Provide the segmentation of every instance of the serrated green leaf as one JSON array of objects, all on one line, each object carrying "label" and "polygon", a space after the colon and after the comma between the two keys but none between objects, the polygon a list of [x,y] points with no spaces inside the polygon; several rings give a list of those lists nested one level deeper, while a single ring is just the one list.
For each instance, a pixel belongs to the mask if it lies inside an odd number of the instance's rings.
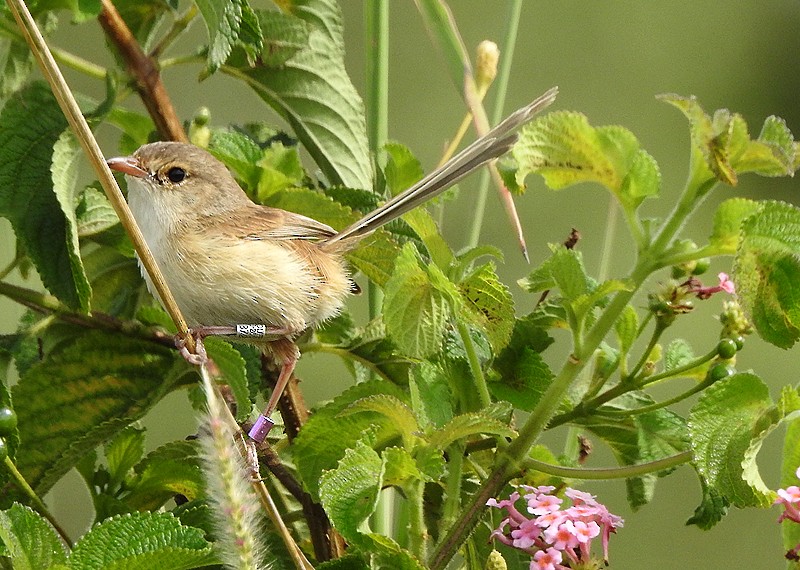
[{"label": "serrated green leaf", "polygon": [[386,284],[383,308],[384,323],[390,336],[403,352],[414,358],[423,358],[436,352],[440,349],[446,325],[450,316],[450,303],[454,295],[450,295],[439,286],[447,279],[443,275],[436,284],[432,280],[437,273],[435,266],[422,267],[413,246],[407,243],[396,260],[394,272]]},{"label": "serrated green leaf", "polygon": [[103,192],[92,186],[87,186],[80,195],[75,211],[77,219],[77,233],[80,238],[94,235],[107,230],[115,225],[119,224],[119,220],[113,208]]},{"label": "serrated green leaf", "polygon": [[305,175],[300,161],[300,157],[296,146],[284,146],[282,142],[276,141],[271,144],[269,148],[264,150],[263,155],[257,164],[260,169],[257,191],[258,201],[264,202],[275,193],[301,184]]},{"label": "serrated green leaf", "polygon": [[690,362],[694,357],[694,353],[689,343],[686,340],[678,338],[671,341],[667,347],[664,358],[664,366],[666,371],[674,370],[683,366]]},{"label": "serrated green leaf", "polygon": [[249,77],[256,93],[290,124],[298,138],[311,155],[331,184],[366,189],[372,186],[372,162],[369,156],[363,103],[347,74],[344,63],[341,12],[333,0],[308,0],[293,2],[286,7],[292,14],[309,25],[308,38],[303,47],[275,67],[262,60],[256,66],[238,71]]},{"label": "serrated green leaf", "polygon": [[4,511],[0,511],[0,545],[4,545],[5,549],[2,555],[9,558],[13,568],[20,570],[37,570],[46,569],[57,564],[65,564],[67,560],[67,554],[63,544],[58,536],[46,520],[29,508],[16,503],[12,507]]},{"label": "serrated green leaf", "polygon": [[207,150],[226,165],[243,185],[246,190],[255,191],[258,185],[259,175],[258,161],[262,158],[263,152],[260,146],[251,138],[240,132],[229,130],[213,129]]},{"label": "serrated green leaf", "polygon": [[725,496],[721,494],[714,488],[707,485],[701,476],[700,481],[703,494],[702,502],[695,510],[694,514],[686,522],[687,525],[695,525],[704,530],[708,530],[722,520],[728,510],[730,503]]},{"label": "serrated green leaf", "polygon": [[384,145],[384,149],[387,154],[387,162],[384,171],[384,177],[388,188],[392,196],[396,195],[408,188],[422,178],[424,174],[421,164],[406,146],[396,142],[389,142]]},{"label": "serrated green leaf", "polygon": [[762,203],[757,215],[750,215],[742,225],[742,238],[735,258],[733,274],[738,299],[751,319],[762,338],[779,347],[790,348],[800,337],[800,209],[782,202],[769,201]]},{"label": "serrated green leaf", "polygon": [[385,287],[393,273],[394,267],[401,248],[398,242],[387,232],[379,230],[363,239],[356,249],[347,254],[347,259],[352,265],[363,273],[373,282],[380,287]]},{"label": "serrated green leaf", "polygon": [[488,386],[492,394],[498,399],[509,402],[516,408],[532,411],[552,382],[554,376],[539,352],[525,346],[521,351],[515,351],[513,358],[511,352],[501,355],[501,359],[495,366],[501,373],[501,378],[497,381],[489,381]]},{"label": "serrated green leaf", "polygon": [[573,249],[569,249],[559,244],[550,244],[552,255],[537,268],[530,273],[528,277],[519,280],[519,286],[531,293],[548,290],[558,287],[564,298],[570,301],[577,299],[581,295],[588,293],[593,286],[593,282],[589,278],[585,271],[581,253]]},{"label": "serrated green leaf", "polygon": [[69,567],[75,570],[141,570],[159,568],[174,570],[189,569],[219,563],[211,544],[205,540],[202,530],[181,525],[180,521],[169,513],[146,513],[128,514],[111,518],[96,526],[76,544],[69,558]]},{"label": "serrated green leaf", "polygon": [[633,306],[627,305],[615,323],[614,327],[619,349],[622,354],[627,354],[637,337],[639,326],[638,314]]},{"label": "serrated green leaf", "polygon": [[[37,493],[42,495],[89,450],[114,436],[117,431],[142,416],[166,394],[177,386],[180,375],[172,372],[176,361],[176,352],[156,344],[106,332],[95,331],[81,335],[68,346],[28,369],[12,392],[19,421],[22,454],[18,456],[17,466]],[[179,362],[181,371],[186,366]]]},{"label": "serrated green leaf", "polygon": [[[68,203],[66,188],[59,192],[52,183],[58,178],[60,187],[66,178],[67,165],[74,156],[66,142],[61,142],[58,156],[54,155],[53,147],[64,132],[66,121],[46,84],[36,81],[18,92],[8,100],[0,113],[0,215],[9,219],[16,235],[35,265],[45,287],[69,307],[81,310],[88,309],[90,288],[82,267],[77,246],[77,233],[74,221],[74,203]],[[51,177],[51,165],[56,165],[61,174]],[[65,212],[71,212],[71,218]]]},{"label": "serrated green leaf", "polygon": [[236,421],[244,421],[249,417],[253,403],[250,398],[250,394],[245,361],[239,352],[228,343],[222,339],[210,337],[206,340],[205,345],[207,352],[218,368],[223,382],[229,386],[236,401]]},{"label": "serrated green leaf", "polygon": [[432,432],[427,438],[429,445],[436,449],[445,449],[456,441],[480,434],[490,434],[505,438],[515,436],[516,432],[506,424],[484,414],[485,413],[467,413],[456,416],[443,427]]},{"label": "serrated green leaf", "polygon": [[415,461],[410,452],[403,448],[395,447],[390,447],[382,450],[381,455],[384,465],[383,485],[401,487],[405,484],[409,483],[415,483],[424,479],[428,479],[424,475],[418,468]]},{"label": "serrated green leaf", "polygon": [[402,220],[414,231],[426,248],[432,260],[436,266],[442,269],[447,269],[454,260],[454,254],[447,243],[442,236],[436,223],[428,212],[421,208],[417,208],[404,214]]},{"label": "serrated green leaf", "polygon": [[587,277],[586,280],[589,286],[589,291],[578,296],[571,303],[572,309],[579,320],[585,317],[597,306],[604,306],[609,296],[615,292],[631,290],[631,285],[622,280],[614,279],[607,280],[597,285],[592,280]]},{"label": "serrated green leaf", "polygon": [[144,288],[144,284],[139,268],[135,259],[122,254],[115,249],[108,247],[99,247],[93,249],[84,255],[84,265],[87,276],[92,284],[92,305],[93,309],[121,319],[129,319],[133,317],[139,303],[140,295]]},{"label": "serrated green leaf", "polygon": [[[788,423],[784,438],[781,471],[780,486],[785,489],[793,485],[798,485],[797,469],[800,467],[800,418],[796,418]],[[795,547],[800,541],[800,525],[786,518],[781,524],[783,541],[784,547],[786,551]]]},{"label": "serrated green leaf", "polygon": [[294,441],[294,457],[299,474],[312,497],[318,497],[320,477],[323,471],[335,468],[347,448],[355,448],[357,444],[371,429],[377,445],[384,445],[397,435],[397,429],[379,414],[368,412],[352,416],[346,419],[339,417],[339,413],[354,402],[365,397],[378,394],[386,394],[405,401],[406,396],[402,390],[390,382],[374,380],[358,384],[339,395],[331,402],[315,411]]},{"label": "serrated green leaf", "polygon": [[197,0],[196,3],[207,28],[209,37],[208,62],[209,71],[213,73],[226,62],[240,34],[243,8],[247,3],[243,0]]},{"label": "serrated green leaf", "polygon": [[441,427],[453,417],[453,405],[451,395],[451,387],[445,374],[441,367],[427,361],[422,361],[411,369],[409,390],[413,408],[416,412],[423,429],[429,426]]},{"label": "serrated green leaf", "polygon": [[383,415],[390,425],[394,427],[402,437],[404,445],[407,449],[412,449],[416,438],[415,433],[419,431],[419,425],[413,411],[401,400],[387,394],[375,394],[357,400],[340,412],[339,416],[343,417],[362,412],[373,412]]},{"label": "serrated green leaf", "polygon": [[173,441],[160,446],[148,454],[135,468],[135,476],[129,483],[127,491],[121,496],[126,505],[135,510],[152,510],[160,508],[168,500],[179,494],[191,501],[203,496],[205,487],[197,441]]},{"label": "serrated green leaf", "polygon": [[281,65],[289,59],[297,52],[305,48],[308,43],[308,37],[311,30],[310,26],[303,20],[280,12],[274,11],[260,10],[257,14],[263,35],[264,46],[261,55],[265,64],[271,67],[276,67]]},{"label": "serrated green leaf", "polygon": [[510,339],[514,325],[515,311],[513,298],[508,288],[499,280],[493,263],[488,263],[479,267],[458,284],[466,317],[475,324],[486,334],[494,352],[497,353],[504,348]]},{"label": "serrated green leaf", "polygon": [[750,138],[748,127],[741,115],[722,109],[716,111],[712,119],[702,108],[695,97],[682,97],[675,95],[666,95],[659,98],[681,110],[690,121],[692,137],[694,178],[698,180],[713,177],[730,185],[737,185],[739,173],[753,172],[765,176],[776,176],[791,175],[795,169],[795,144],[791,134],[783,121],[775,117],[768,117],[758,138],[754,140]]},{"label": "serrated green leaf", "polygon": [[385,464],[374,450],[360,440],[355,448],[347,450],[335,469],[324,472],[321,477],[319,490],[321,502],[333,524],[347,541],[359,541],[358,528],[364,520],[374,512],[380,490],[382,486]]},{"label": "serrated green leaf", "polygon": [[105,446],[105,456],[107,461],[110,478],[109,487],[116,487],[126,478],[131,470],[142,457],[144,453],[144,445],[145,433],[143,429],[132,426],[128,426],[113,437]]},{"label": "serrated green leaf", "polygon": [[733,198],[724,201],[718,207],[714,217],[713,230],[709,240],[710,245],[718,248],[720,254],[733,254],[737,251],[743,221],[756,212],[759,207],[759,203],[745,198]]},{"label": "serrated green leaf", "polygon": [[760,479],[754,457],[766,435],[780,419],[776,415],[769,397],[768,387],[755,375],[748,373],[738,373],[710,386],[690,412],[689,429],[696,468],[707,484],[736,506],[768,506],[772,498],[771,493]]},{"label": "serrated green leaf", "polygon": [[627,209],[632,210],[639,206],[644,199],[658,194],[660,183],[660,172],[654,159],[639,147],[639,142],[631,132],[619,126],[592,127],[585,115],[574,112],[553,112],[536,119],[521,130],[519,141],[513,147],[512,154],[518,165],[517,180],[520,186],[528,174],[533,172],[542,175],[549,188],[556,190],[581,182],[598,182],[613,192]]},{"label": "serrated green leaf", "polygon": [[266,202],[268,206],[279,208],[311,217],[332,227],[337,230],[342,229],[355,220],[355,216],[350,209],[334,201],[325,195],[306,188],[292,188],[273,193]]}]

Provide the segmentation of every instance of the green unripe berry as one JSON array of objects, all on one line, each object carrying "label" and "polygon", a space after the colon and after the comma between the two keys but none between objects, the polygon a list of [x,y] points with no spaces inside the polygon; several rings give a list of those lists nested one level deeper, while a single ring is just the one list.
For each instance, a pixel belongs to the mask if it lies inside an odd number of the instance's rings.
[{"label": "green unripe berry", "polygon": [[737,343],[732,339],[728,338],[724,338],[719,341],[717,349],[718,356],[723,359],[726,360],[733,358],[738,350]]},{"label": "green unripe berry", "polygon": [[707,377],[714,382],[716,382],[733,375],[735,373],[735,369],[728,364],[720,363],[712,367],[709,371]]},{"label": "green unripe berry", "polygon": [[737,350],[742,350],[743,346],[744,346],[745,338],[743,335],[738,335],[732,339],[735,343],[737,347]]},{"label": "green unripe berry", "polygon": [[6,407],[0,407],[0,436],[5,436],[13,433],[17,426],[18,421],[16,413],[13,409]]},{"label": "green unripe berry", "polygon": [[692,275],[699,275],[703,274],[708,271],[710,266],[711,262],[710,258],[700,258],[702,259],[696,260],[694,268],[692,270]]}]

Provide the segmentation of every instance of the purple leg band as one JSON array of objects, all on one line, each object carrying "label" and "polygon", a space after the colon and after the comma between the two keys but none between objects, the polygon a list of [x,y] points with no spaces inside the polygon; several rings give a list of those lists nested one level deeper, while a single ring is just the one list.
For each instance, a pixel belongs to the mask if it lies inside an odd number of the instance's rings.
[{"label": "purple leg band", "polygon": [[259,443],[263,442],[274,425],[276,424],[271,418],[267,417],[262,414],[258,418],[248,434],[250,438]]}]

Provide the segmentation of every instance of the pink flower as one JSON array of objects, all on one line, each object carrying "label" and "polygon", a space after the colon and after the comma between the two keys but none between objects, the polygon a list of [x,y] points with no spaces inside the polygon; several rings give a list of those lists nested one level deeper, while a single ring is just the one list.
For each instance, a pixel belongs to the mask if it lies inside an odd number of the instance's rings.
[{"label": "pink flower", "polygon": [[543,533],[546,541],[558,550],[563,550],[575,548],[579,542],[577,538],[574,524],[572,520],[568,520],[557,526],[552,526],[546,529]]},{"label": "pink flower", "polygon": [[[554,495],[539,494],[534,497],[527,500],[527,509],[529,513],[536,515],[543,515],[550,512],[559,511],[562,500]],[[526,498],[532,496],[526,494]]]},{"label": "pink flower", "polygon": [[733,282],[725,272],[721,272],[718,274],[719,282],[719,287],[724,291],[730,294],[735,294],[735,286]]},{"label": "pink flower", "polygon": [[563,568],[560,564],[562,560],[562,553],[553,548],[549,548],[546,550],[541,550],[535,553],[533,557],[533,560],[530,565],[530,570],[556,570],[556,568]]},{"label": "pink flower", "polygon": [[[788,520],[792,521],[796,523],[800,523],[800,508],[797,507],[800,502],[800,487],[796,486],[790,486],[785,489],[777,489],[777,497],[773,504],[778,505],[783,505],[784,509],[779,518],[778,523]],[[785,557],[789,560],[796,560],[800,559],[800,544],[797,544],[795,547],[786,552]],[[800,466],[796,472],[796,476],[800,479]]]}]

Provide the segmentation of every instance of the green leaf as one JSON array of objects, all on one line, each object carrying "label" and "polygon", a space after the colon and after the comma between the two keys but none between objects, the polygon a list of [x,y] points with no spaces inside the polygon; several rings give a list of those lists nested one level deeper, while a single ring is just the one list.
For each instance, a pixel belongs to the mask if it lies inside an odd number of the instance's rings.
[{"label": "green leaf", "polygon": [[416,411],[422,429],[431,426],[440,427],[453,418],[453,404],[451,394],[451,388],[447,377],[441,367],[427,361],[422,361],[411,369],[411,376],[409,384],[409,388],[412,405],[412,409]]},{"label": "green leaf", "polygon": [[442,275],[440,279],[434,279],[437,273],[442,274],[435,266],[422,267],[412,244],[407,244],[398,256],[395,264],[394,273],[386,284],[383,311],[385,325],[390,336],[405,353],[415,358],[424,358],[440,350],[446,325],[450,316],[450,303],[453,297],[448,290],[442,290],[442,284],[450,282]]},{"label": "green leaf", "polygon": [[308,44],[308,38],[312,28],[304,20],[276,11],[261,11],[257,13],[261,29],[263,33],[264,48],[261,54],[262,59],[267,66],[277,67],[283,64],[298,52],[304,49]]},{"label": "green leaf", "polygon": [[695,525],[704,530],[709,530],[720,521],[727,513],[730,503],[725,496],[712,487],[708,486],[702,477],[700,479],[703,495],[701,503],[695,510],[694,514],[686,522],[687,525]]},{"label": "green leaf", "polygon": [[774,201],[763,202],[757,214],[747,218],[742,225],[742,236],[736,256],[733,271],[738,299],[750,317],[761,337],[780,348],[790,348],[800,337],[800,210],[788,204]]},{"label": "green leaf", "polygon": [[195,500],[203,496],[205,487],[200,457],[199,447],[196,441],[173,441],[156,448],[135,466],[135,475],[129,482],[127,491],[121,497],[132,510],[152,510],[160,508],[165,502],[178,494],[182,495],[189,501]]},{"label": "green leaf", "polygon": [[138,568],[161,568],[173,570],[189,569],[201,566],[219,563],[211,544],[205,540],[203,530],[181,525],[179,520],[169,513],[146,513],[128,514],[111,518],[96,526],[76,544],[69,558],[69,568],[77,570],[124,570]]},{"label": "green leaf", "polygon": [[485,333],[495,353],[499,353],[510,340],[515,320],[515,311],[513,298],[508,288],[499,280],[493,263],[486,263],[475,270],[458,284],[465,316]]},{"label": "green leaf", "polygon": [[473,436],[483,434],[490,434],[505,438],[515,437],[516,432],[507,425],[483,413],[477,412],[461,414],[455,417],[443,427],[434,431],[427,437],[429,445],[435,449],[445,449],[455,442]]},{"label": "green leaf", "polygon": [[247,189],[253,191],[257,188],[260,175],[258,164],[264,154],[261,147],[251,138],[240,132],[229,130],[214,129],[212,133],[207,150],[226,165]]},{"label": "green leaf", "polygon": [[496,369],[500,371],[502,377],[497,381],[489,381],[488,386],[492,394],[498,399],[509,402],[516,408],[529,411],[533,410],[552,382],[554,376],[539,352],[529,347],[525,347],[520,350],[508,351],[503,352],[495,365]]},{"label": "green leaf", "polygon": [[407,449],[398,447],[391,447],[384,449],[381,453],[381,458],[384,464],[383,486],[390,486],[403,487],[403,485],[429,479],[418,468],[414,459],[411,454]]},{"label": "green leaf", "polygon": [[690,344],[683,339],[678,338],[671,341],[666,349],[664,359],[664,366],[666,371],[674,370],[688,364],[695,356]]},{"label": "green leaf", "polygon": [[186,365],[178,361],[174,351],[156,344],[106,332],[95,331],[81,335],[65,348],[30,368],[14,388],[13,393],[19,424],[22,452],[17,459],[17,466],[37,493],[42,495],[88,451],[113,437],[117,431],[145,414],[154,404],[175,387]]},{"label": "green leaf", "polygon": [[213,73],[226,62],[239,36],[241,28],[243,7],[247,5],[244,0],[195,0],[207,28],[209,37],[208,64],[209,71]]},{"label": "green leaf", "polygon": [[[331,184],[364,189],[372,187],[372,162],[369,155],[363,104],[345,69],[341,14],[338,5],[332,0],[298,0],[285,6],[291,13],[290,17],[295,17],[309,25],[308,41],[290,57],[275,66],[263,60],[254,67],[241,69],[235,73],[248,76],[256,93],[290,124],[298,138]],[[289,26],[293,40],[298,26]],[[264,18],[264,13],[259,11],[259,18]]]},{"label": "green leaf", "polygon": [[559,244],[550,244],[552,255],[526,278],[519,280],[520,286],[532,293],[551,289],[558,287],[566,300],[572,301],[593,289],[593,283],[586,273],[582,259],[582,253]]},{"label": "green leaf", "polygon": [[658,98],[680,109],[690,121],[692,140],[694,179],[715,178],[730,185],[736,185],[740,174],[752,172],[765,176],[780,176],[791,175],[795,169],[794,161],[796,145],[791,134],[782,119],[774,117],[767,118],[757,139],[750,139],[747,125],[741,115],[722,109],[716,111],[712,117],[707,114],[694,97],[683,97],[675,95],[663,95]]},{"label": "green leaf", "polygon": [[[796,417],[788,423],[784,438],[782,459],[780,484],[781,488],[786,488],[793,485],[798,485],[797,469],[800,465],[800,418]],[[785,550],[793,549],[800,541],[800,525],[786,518],[781,524],[782,528],[783,542]]]},{"label": "green leaf", "polygon": [[396,195],[405,190],[421,179],[424,174],[422,167],[419,161],[406,146],[396,142],[389,142],[384,145],[384,149],[387,154],[387,162],[384,171],[384,177],[388,188],[392,196]]},{"label": "green leaf", "polygon": [[637,313],[633,306],[627,305],[620,315],[614,325],[619,349],[622,354],[627,354],[637,337],[639,326],[639,321]]},{"label": "green leaf", "polygon": [[344,456],[339,462],[336,468],[322,474],[319,491],[322,504],[335,527],[347,541],[359,542],[359,525],[374,512],[380,490],[382,486],[385,464],[374,450],[360,440],[355,448],[346,450]]},{"label": "green leaf", "polygon": [[631,132],[619,126],[592,127],[584,114],[562,111],[541,116],[522,129],[519,140],[512,150],[512,155],[518,164],[517,181],[521,185],[528,174],[533,172],[542,175],[549,188],[558,190],[580,182],[597,182],[612,191],[626,209],[635,210],[646,197],[658,195],[660,184],[660,172],[654,159],[639,147],[639,142]]},{"label": "green leaf", "polygon": [[700,475],[711,488],[737,507],[755,506],[766,507],[771,503],[772,494],[760,479],[755,461],[755,456],[764,438],[782,418],[770,401],[768,387],[755,375],[748,373],[738,373],[710,386],[690,412],[689,428],[696,467]]},{"label": "green leaf", "polygon": [[105,452],[110,478],[108,486],[113,488],[121,484],[129,474],[133,467],[137,464],[144,454],[144,445],[145,433],[143,429],[132,426],[128,426],[113,437],[105,446]]},{"label": "green leaf", "polygon": [[37,570],[46,569],[58,564],[66,564],[67,556],[63,543],[46,520],[29,508],[15,503],[12,507],[4,511],[0,511],[0,550],[4,545],[5,551],[1,555],[9,558],[13,568],[19,570]]},{"label": "green leaf", "polygon": [[[67,138],[59,142],[67,123],[45,83],[37,82],[29,85],[7,101],[0,115],[0,216],[8,218],[18,239],[35,265],[45,287],[69,307],[81,310],[88,310],[90,290],[80,259],[73,203],[69,202],[69,183],[72,179],[76,152]],[[57,153],[53,150],[58,141]]]},{"label": "green leaf", "polygon": [[117,215],[104,193],[93,186],[87,186],[80,195],[75,211],[77,226],[77,233],[80,238],[96,235],[115,226],[120,223]]},{"label": "green leaf", "polygon": [[334,201],[326,195],[305,188],[292,188],[273,193],[265,203],[269,206],[286,210],[311,217],[332,227],[337,230],[342,229],[355,220],[355,216],[350,209]]},{"label": "green leaf", "polygon": [[228,343],[222,339],[210,337],[205,342],[206,351],[218,368],[221,375],[221,379],[229,386],[236,401],[236,421],[245,421],[249,416],[253,405],[250,396],[245,360],[239,352]]},{"label": "green leaf", "polygon": [[359,247],[347,254],[347,259],[352,265],[363,273],[373,282],[380,287],[385,287],[393,273],[395,264],[401,248],[397,241],[387,232],[379,230],[361,240]]},{"label": "green leaf", "polygon": [[742,222],[759,210],[759,203],[745,198],[733,198],[724,201],[718,207],[714,217],[713,230],[709,240],[710,245],[718,249],[720,254],[734,254],[739,246]]},{"label": "green leaf", "polygon": [[412,449],[417,438],[416,434],[419,430],[419,425],[413,412],[402,400],[387,394],[375,394],[355,401],[341,412],[339,417],[345,417],[362,412],[375,412],[385,417],[389,425],[394,427],[403,439],[404,446],[408,449]]},{"label": "green leaf", "polygon": [[318,497],[320,477],[324,470],[334,469],[348,448],[355,448],[366,432],[373,432],[376,445],[384,445],[397,437],[397,429],[380,414],[372,412],[365,412],[345,418],[339,416],[340,412],[359,399],[378,394],[387,394],[406,402],[406,396],[402,390],[389,382],[372,380],[355,385],[338,396],[331,402],[315,411],[294,441],[294,457],[299,474],[312,497]]}]

